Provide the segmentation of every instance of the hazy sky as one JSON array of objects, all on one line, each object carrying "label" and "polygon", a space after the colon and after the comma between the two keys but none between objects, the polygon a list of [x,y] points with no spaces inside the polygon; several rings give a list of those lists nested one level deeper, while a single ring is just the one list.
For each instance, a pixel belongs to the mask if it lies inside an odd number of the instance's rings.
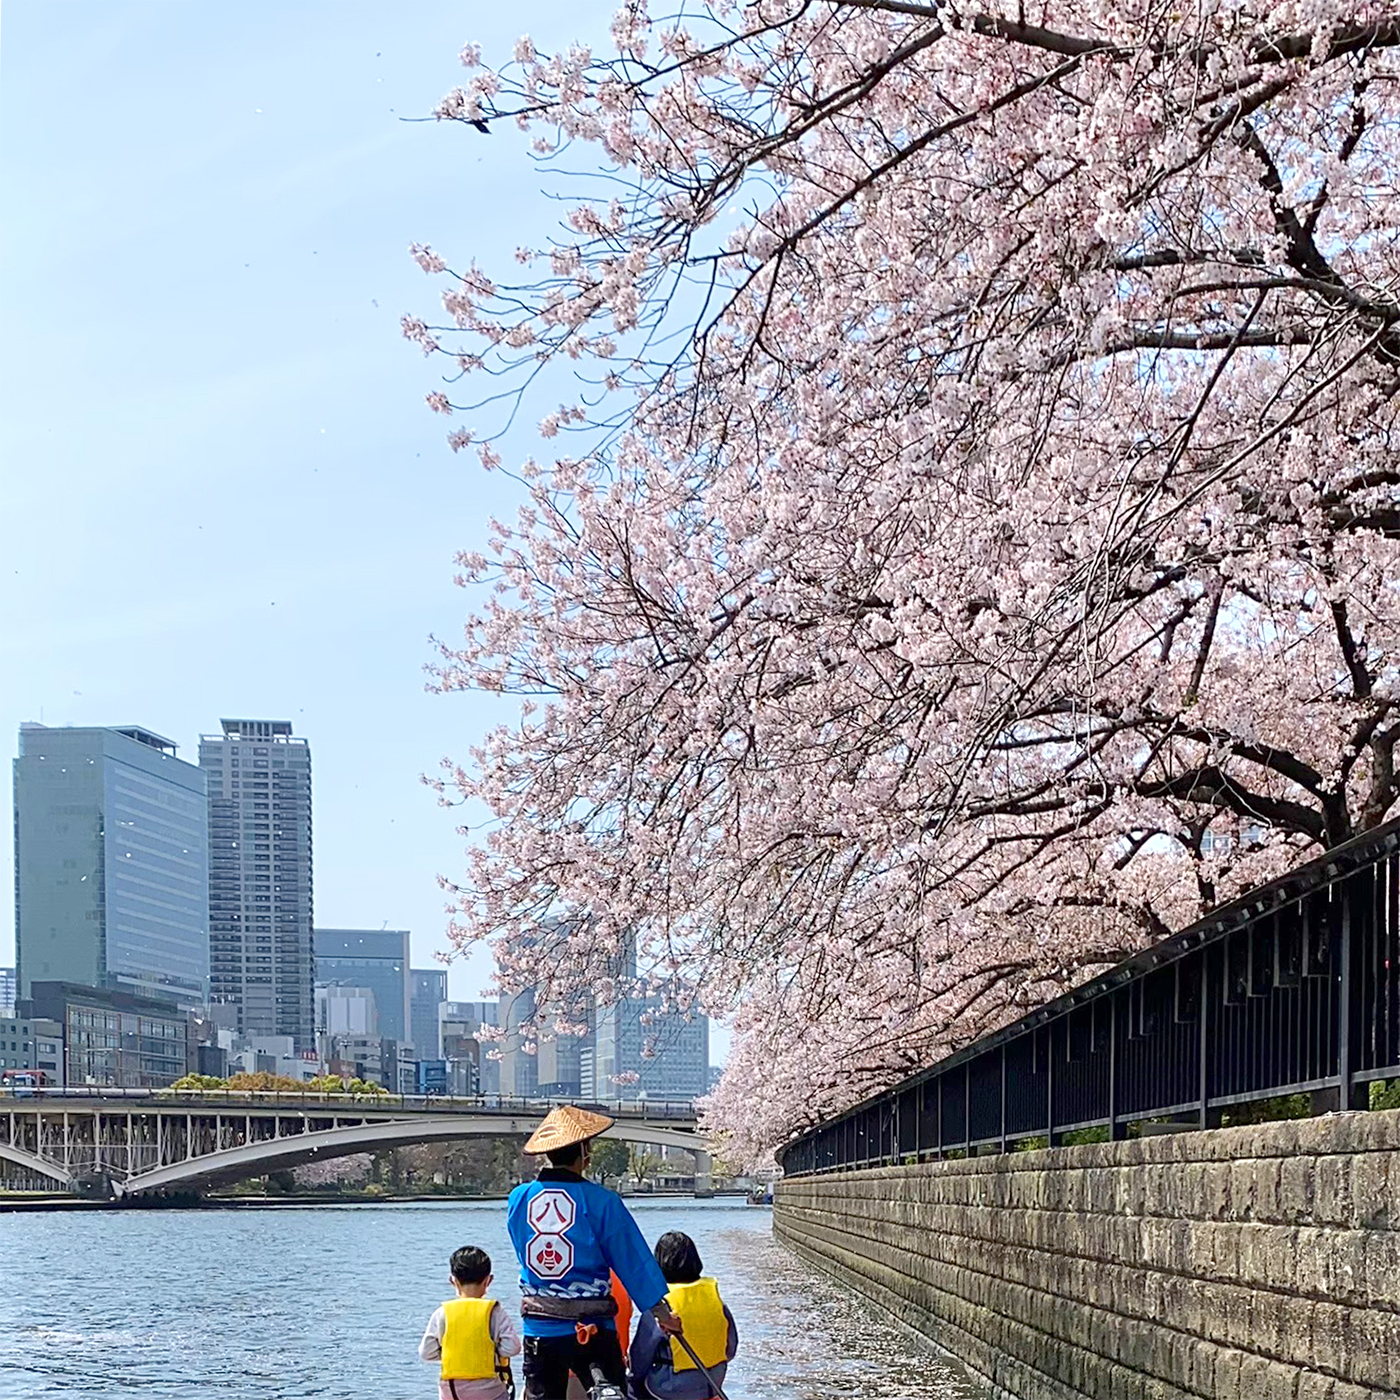
[{"label": "hazy sky", "polygon": [[[519,132],[476,133],[453,124],[411,123],[465,76],[455,56],[469,38],[502,59],[523,31],[545,48],[579,37],[604,42],[614,0],[498,6],[484,3],[208,0],[198,4],[5,0],[0,35],[0,437],[3,591],[0,595],[0,728],[13,756],[18,724],[142,724],[177,741],[187,759],[222,717],[289,718],[311,744],[314,781],[315,905],[318,925],[410,927],[416,963],[446,946],[439,874],[460,870],[459,814],[444,812],[417,779],[446,755],[460,755],[502,706],[477,697],[424,694],[429,632],[456,637],[468,601],[452,584],[454,551],[481,546],[487,516],[512,509],[512,483],[445,447],[446,421],[423,405],[438,372],[397,331],[404,311],[433,317],[438,289],[406,255],[410,241],[429,242],[452,261],[507,269],[517,245],[540,240],[556,218]],[[480,956],[450,970],[453,997],[478,996],[488,973]],[[11,803],[5,802],[0,853],[12,880]],[[0,964],[14,960],[9,919],[0,926]],[[522,431],[504,450],[508,463],[534,445]]]}]

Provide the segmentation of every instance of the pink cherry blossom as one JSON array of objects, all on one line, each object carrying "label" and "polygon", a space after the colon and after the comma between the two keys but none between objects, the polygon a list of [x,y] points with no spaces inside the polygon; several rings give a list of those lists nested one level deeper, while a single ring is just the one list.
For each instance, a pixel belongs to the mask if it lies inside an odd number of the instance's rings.
[{"label": "pink cherry blossom", "polygon": [[1380,4],[1266,0],[1252,8],[1049,0],[1036,7],[888,0],[716,2],[672,21],[631,3],[614,24],[610,59],[581,46],[482,71],[441,110],[515,119],[530,141],[592,149],[617,177],[536,239],[524,288],[474,270],[447,285],[448,327],[406,317],[404,333],[427,352],[449,354],[483,403],[561,357],[581,392],[543,422],[581,455],[530,466],[520,517],[493,525],[462,641],[441,647],[433,683],[529,697],[537,708],[484,736],[437,780],[444,803],[481,802],[491,816],[450,888],[454,939],[494,939],[504,988],[540,984],[542,1005],[573,1005],[635,949],[638,985],[733,1018],[736,1047],[708,1111],[738,1161],[1016,1015],[1235,893],[1385,818],[1397,805],[1400,471],[1394,448],[1400,376],[1399,20]]}]

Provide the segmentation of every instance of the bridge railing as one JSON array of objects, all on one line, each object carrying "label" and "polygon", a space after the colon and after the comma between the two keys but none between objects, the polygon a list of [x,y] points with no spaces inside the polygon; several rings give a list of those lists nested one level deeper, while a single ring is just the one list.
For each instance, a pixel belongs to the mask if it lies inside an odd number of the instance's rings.
[{"label": "bridge railing", "polygon": [[[516,1116],[529,1115],[544,1116],[551,1108],[575,1101],[494,1095],[468,1096],[328,1093],[319,1091],[210,1089],[130,1088],[100,1085],[85,1086],[0,1088],[0,1100],[43,1101],[100,1100],[129,1108],[137,1104],[162,1105],[179,1104],[193,1107],[244,1106],[297,1109],[324,1108],[380,1109],[452,1114],[485,1113]],[[587,1106],[613,1117],[626,1119],[694,1121],[696,1114],[693,1100],[661,1100],[592,1102]]]},{"label": "bridge railing", "polygon": [[1132,1123],[1159,1118],[1212,1126],[1230,1107],[1287,1095],[1310,1093],[1313,1109],[1364,1107],[1371,1081],[1400,1078],[1400,820],[1389,823],[1220,908],[1196,924],[912,1078],[797,1136],[778,1156],[788,1177],[1006,1148],[1029,1138],[1058,1143],[1070,1131],[1095,1128],[1121,1139]]}]

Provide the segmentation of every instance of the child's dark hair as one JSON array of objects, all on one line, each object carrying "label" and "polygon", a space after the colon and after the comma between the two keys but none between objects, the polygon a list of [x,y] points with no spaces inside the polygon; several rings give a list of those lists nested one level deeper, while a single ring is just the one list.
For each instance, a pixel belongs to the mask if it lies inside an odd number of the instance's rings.
[{"label": "child's dark hair", "polygon": [[695,1242],[684,1232],[672,1231],[665,1234],[658,1240],[654,1251],[656,1260],[666,1282],[679,1284],[695,1282],[701,1277],[703,1266]]},{"label": "child's dark hair", "polygon": [[452,1254],[450,1262],[450,1271],[454,1280],[463,1285],[467,1285],[481,1282],[491,1275],[492,1269],[491,1260],[484,1250],[474,1246],[465,1246],[458,1249]]}]

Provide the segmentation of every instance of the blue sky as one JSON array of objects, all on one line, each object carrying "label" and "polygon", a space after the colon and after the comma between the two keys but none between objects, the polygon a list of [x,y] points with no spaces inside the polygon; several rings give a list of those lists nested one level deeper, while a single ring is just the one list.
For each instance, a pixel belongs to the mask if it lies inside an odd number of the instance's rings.
[{"label": "blue sky", "polygon": [[[613,0],[507,6],[424,2],[139,3],[6,0],[0,32],[0,317],[0,459],[5,477],[0,499],[0,725],[13,755],[17,725],[141,723],[176,740],[187,759],[223,716],[291,719],[313,748],[317,923],[411,928],[416,962],[447,946],[437,873],[461,869],[456,822],[417,781],[445,755],[459,755],[502,707],[484,698],[423,693],[428,633],[457,636],[467,600],[452,584],[454,550],[481,546],[487,516],[512,509],[513,483],[445,447],[446,422],[423,405],[438,372],[398,334],[399,315],[434,311],[437,287],[407,257],[411,241],[431,243],[454,262],[509,268],[514,247],[543,238],[556,218],[520,133],[413,122],[464,76],[455,56],[469,38],[502,59],[522,31],[547,48],[581,37],[605,42]],[[478,956],[450,971],[453,996],[479,995],[487,964]],[[504,448],[508,463],[534,447],[524,428]],[[12,881],[9,802],[0,852]],[[0,964],[12,961],[12,930],[1,927]]]}]

